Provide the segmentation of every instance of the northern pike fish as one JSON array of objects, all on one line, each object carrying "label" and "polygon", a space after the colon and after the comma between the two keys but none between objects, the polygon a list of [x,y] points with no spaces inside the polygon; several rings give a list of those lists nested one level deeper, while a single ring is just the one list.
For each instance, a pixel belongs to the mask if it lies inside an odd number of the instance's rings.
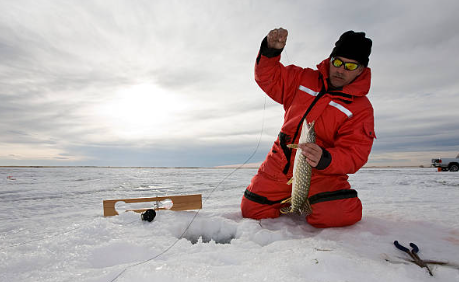
[{"label": "northern pike fish", "polygon": [[[310,205],[308,198],[312,173],[312,167],[307,163],[306,158],[302,153],[302,151],[298,146],[298,144],[288,144],[289,148],[297,149],[294,162],[293,172],[293,176],[287,184],[292,184],[292,190],[291,197],[283,201],[282,203],[290,203],[292,204],[288,207],[281,208],[281,213],[296,213],[301,214],[306,213],[306,215],[312,214],[312,208]],[[299,144],[308,143],[315,143],[315,138],[314,121],[308,125],[306,119],[304,119],[301,134],[299,140]]]}]

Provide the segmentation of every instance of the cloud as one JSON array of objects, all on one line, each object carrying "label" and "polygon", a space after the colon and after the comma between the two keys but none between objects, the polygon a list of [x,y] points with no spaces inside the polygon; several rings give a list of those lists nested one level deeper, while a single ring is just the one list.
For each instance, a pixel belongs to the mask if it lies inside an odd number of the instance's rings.
[{"label": "cloud", "polygon": [[[455,30],[459,22],[455,14],[459,4],[453,1],[417,1],[364,1],[328,2],[306,1],[182,1],[75,1],[12,1],[0,0],[0,100],[0,164],[51,164],[110,165],[207,166],[240,163],[257,143],[263,124],[263,138],[255,162],[263,160],[281,127],[283,115],[282,106],[268,100],[253,80],[253,67],[260,42],[270,29],[281,26],[289,29],[289,40],[282,57],[282,63],[312,67],[328,56],[339,35],[349,29],[364,31],[373,39],[373,52],[370,58],[373,78],[369,97],[374,105],[377,137],[371,158],[382,160],[382,156],[393,158],[404,152],[458,152],[457,106],[459,99],[455,67],[459,60],[454,56],[459,42],[459,36]],[[152,95],[143,95],[133,90],[147,84]],[[165,97],[176,97],[167,103]]]}]

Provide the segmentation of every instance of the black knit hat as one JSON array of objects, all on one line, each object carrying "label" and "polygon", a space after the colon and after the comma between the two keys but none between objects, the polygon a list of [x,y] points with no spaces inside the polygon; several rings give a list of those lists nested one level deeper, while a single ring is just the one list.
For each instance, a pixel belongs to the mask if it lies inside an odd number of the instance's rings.
[{"label": "black knit hat", "polygon": [[369,56],[371,52],[372,43],[371,39],[365,37],[365,32],[355,32],[351,30],[342,34],[339,39],[335,44],[335,46],[330,56],[331,57],[339,56],[358,61],[360,63],[366,67],[369,61]]}]

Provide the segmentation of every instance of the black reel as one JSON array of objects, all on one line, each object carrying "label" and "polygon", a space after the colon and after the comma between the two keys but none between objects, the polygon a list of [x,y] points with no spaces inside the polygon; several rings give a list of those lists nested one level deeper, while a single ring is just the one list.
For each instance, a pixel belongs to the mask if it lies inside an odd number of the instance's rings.
[{"label": "black reel", "polygon": [[155,210],[151,209],[148,209],[148,210],[141,214],[141,218],[142,220],[150,222],[153,221],[156,215],[156,214]]}]

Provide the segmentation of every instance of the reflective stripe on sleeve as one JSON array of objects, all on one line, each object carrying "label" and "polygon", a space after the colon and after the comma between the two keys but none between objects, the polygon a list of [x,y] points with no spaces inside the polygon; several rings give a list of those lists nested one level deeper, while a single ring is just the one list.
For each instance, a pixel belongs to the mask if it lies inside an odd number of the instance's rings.
[{"label": "reflective stripe on sleeve", "polygon": [[299,86],[299,90],[303,91],[313,96],[317,96],[319,92],[313,91],[313,90],[301,85]]}]

